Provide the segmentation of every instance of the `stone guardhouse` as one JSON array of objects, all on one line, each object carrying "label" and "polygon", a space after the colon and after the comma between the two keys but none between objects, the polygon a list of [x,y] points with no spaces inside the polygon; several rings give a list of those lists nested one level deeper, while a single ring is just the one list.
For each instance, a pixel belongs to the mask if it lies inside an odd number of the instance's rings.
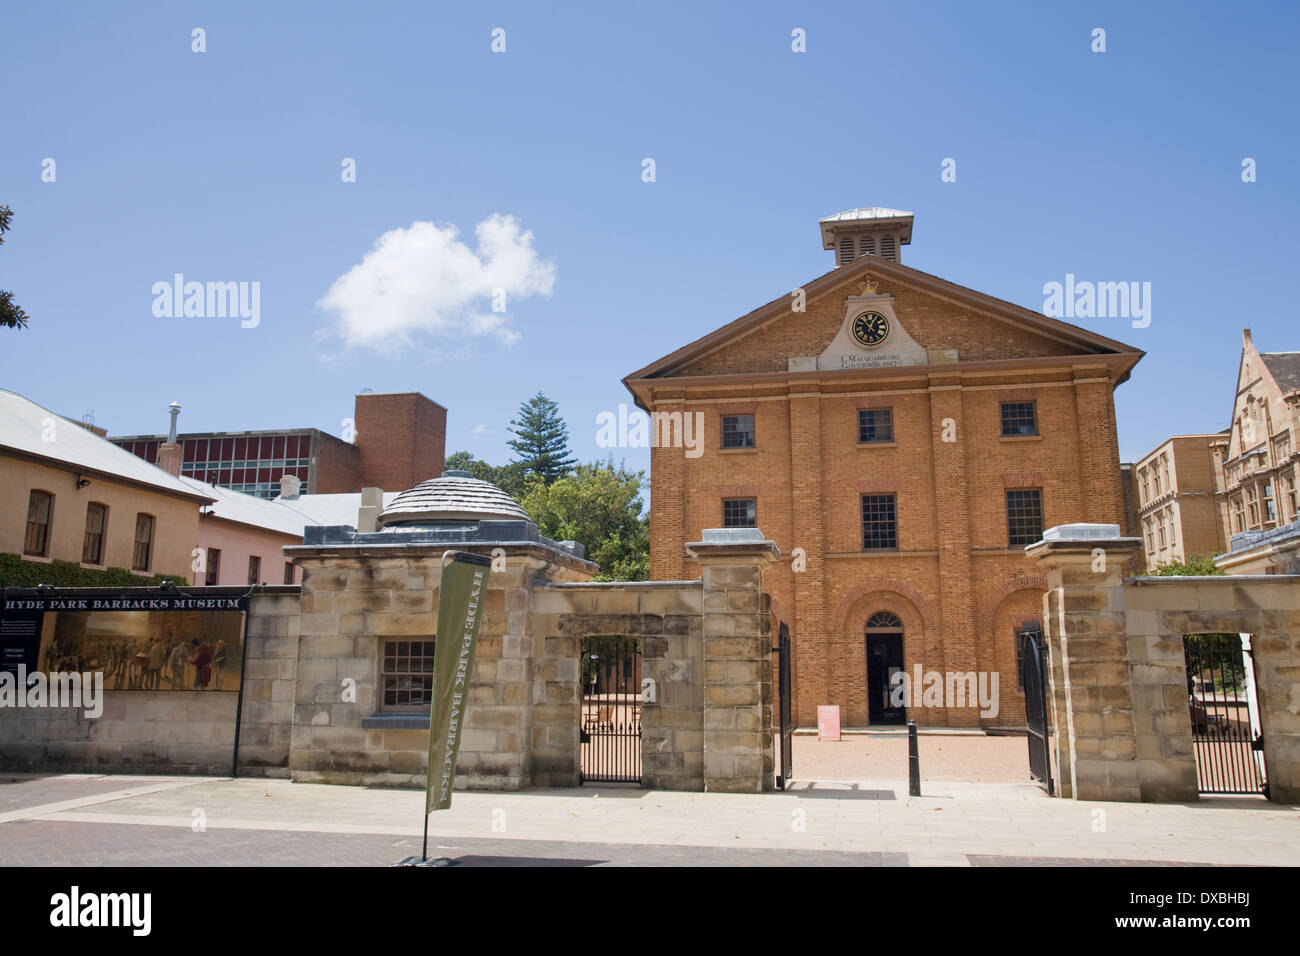
[{"label": "stone guardhouse", "polygon": [[774,789],[770,613],[762,582],[763,570],[780,552],[758,532],[708,532],[688,550],[701,569],[701,580],[677,582],[592,583],[597,566],[585,559],[581,544],[548,540],[508,494],[464,472],[450,471],[398,495],[385,510],[363,508],[358,527],[309,527],[303,544],[284,549],[304,571],[287,764],[291,779],[310,782],[423,786],[425,773],[429,700],[442,554],[450,548],[474,552],[493,559],[457,769],[457,787],[512,790],[535,786],[573,786],[579,782],[582,724],[584,640],[613,637],[634,639],[640,653],[635,724],[629,723],[640,784],[656,788],[755,792]]}]

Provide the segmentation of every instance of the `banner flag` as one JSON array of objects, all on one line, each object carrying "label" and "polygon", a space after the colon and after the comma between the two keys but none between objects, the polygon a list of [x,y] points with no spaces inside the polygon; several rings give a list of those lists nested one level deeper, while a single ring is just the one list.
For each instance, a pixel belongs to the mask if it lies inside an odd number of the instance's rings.
[{"label": "banner flag", "polygon": [[468,700],[477,638],[482,616],[480,612],[491,562],[488,557],[461,551],[448,551],[443,554],[435,644],[426,794],[426,814],[450,807],[461,734]]}]

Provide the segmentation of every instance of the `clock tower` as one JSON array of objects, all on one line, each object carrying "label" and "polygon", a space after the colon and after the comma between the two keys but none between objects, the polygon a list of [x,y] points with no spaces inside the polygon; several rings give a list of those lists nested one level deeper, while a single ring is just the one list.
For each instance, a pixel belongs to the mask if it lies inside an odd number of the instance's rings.
[{"label": "clock tower", "polygon": [[910,244],[914,216],[912,212],[881,207],[851,209],[824,218],[819,221],[824,249],[835,251],[837,268],[866,256],[875,256],[894,262],[901,262],[900,246]]}]

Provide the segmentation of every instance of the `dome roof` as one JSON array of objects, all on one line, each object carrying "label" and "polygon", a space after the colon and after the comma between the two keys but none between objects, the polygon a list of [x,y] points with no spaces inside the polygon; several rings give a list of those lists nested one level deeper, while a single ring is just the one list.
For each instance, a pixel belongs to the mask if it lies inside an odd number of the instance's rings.
[{"label": "dome roof", "polygon": [[474,478],[467,471],[446,471],[441,477],[427,480],[397,495],[378,517],[384,530],[440,524],[475,522],[483,520],[530,520],[527,514],[508,494],[492,483]]}]

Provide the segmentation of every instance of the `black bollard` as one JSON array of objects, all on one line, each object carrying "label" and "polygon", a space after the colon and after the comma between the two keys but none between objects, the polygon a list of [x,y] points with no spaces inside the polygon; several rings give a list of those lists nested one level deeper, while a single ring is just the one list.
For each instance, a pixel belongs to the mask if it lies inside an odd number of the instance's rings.
[{"label": "black bollard", "polygon": [[912,719],[908,724],[909,772],[909,796],[918,797],[921,795],[918,744],[918,732],[916,722]]}]

